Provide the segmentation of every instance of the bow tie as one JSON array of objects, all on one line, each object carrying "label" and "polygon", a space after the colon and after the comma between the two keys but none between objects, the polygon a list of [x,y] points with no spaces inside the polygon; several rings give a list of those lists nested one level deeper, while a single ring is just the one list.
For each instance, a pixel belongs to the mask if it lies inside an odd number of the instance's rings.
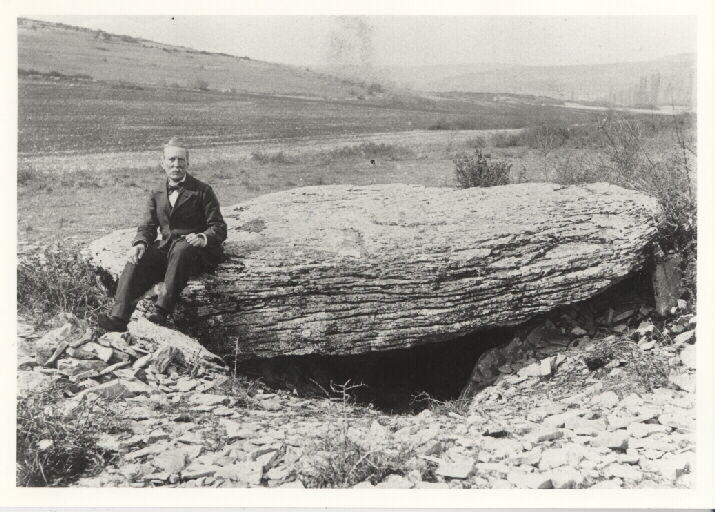
[{"label": "bow tie", "polygon": [[180,191],[183,187],[183,184],[179,184],[175,185],[168,185],[168,193],[170,194],[176,191]]}]

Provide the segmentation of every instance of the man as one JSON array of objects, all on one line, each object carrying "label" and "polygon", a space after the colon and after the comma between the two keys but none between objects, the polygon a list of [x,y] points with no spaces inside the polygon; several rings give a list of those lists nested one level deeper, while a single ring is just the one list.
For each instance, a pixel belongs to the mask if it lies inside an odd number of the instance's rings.
[{"label": "man", "polygon": [[[143,219],[128,255],[128,260],[119,280],[114,304],[109,315],[101,315],[98,320],[99,326],[108,331],[124,331],[140,296],[162,279],[165,283],[164,292],[160,293],[154,310],[147,318],[156,324],[165,324],[167,317],[173,310],[180,294],[191,274],[196,274],[220,261],[227,228],[220,211],[219,203],[211,187],[188,174],[189,150],[176,139],[172,139],[164,147],[161,165],[167,177],[157,189],[151,192]],[[157,227],[161,232],[161,239],[157,241]]]}]

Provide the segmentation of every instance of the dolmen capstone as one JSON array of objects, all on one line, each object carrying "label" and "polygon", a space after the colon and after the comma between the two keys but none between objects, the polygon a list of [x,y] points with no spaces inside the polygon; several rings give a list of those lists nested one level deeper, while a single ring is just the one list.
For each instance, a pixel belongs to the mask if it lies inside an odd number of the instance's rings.
[{"label": "dolmen capstone", "polygon": [[[398,184],[363,186],[339,185],[303,187],[266,195],[223,209],[228,228],[224,262],[213,272],[192,280],[182,296],[181,317],[210,349],[221,355],[236,355],[239,360],[309,354],[344,355],[403,348],[448,340],[482,329],[519,324],[536,315],[589,298],[644,266],[662,214],[656,200],[646,195],[605,183],[576,186],[529,183],[486,188],[457,189]],[[95,263],[116,277],[121,271],[134,229],[113,232],[91,244],[87,252]]]}]

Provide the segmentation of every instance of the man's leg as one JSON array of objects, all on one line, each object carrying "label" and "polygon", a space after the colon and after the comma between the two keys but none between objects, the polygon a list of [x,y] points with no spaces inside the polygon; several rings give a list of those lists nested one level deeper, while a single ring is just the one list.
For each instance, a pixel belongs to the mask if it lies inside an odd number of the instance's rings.
[{"label": "man's leg", "polygon": [[160,295],[157,301],[157,305],[166,313],[170,313],[173,311],[181,292],[186,285],[190,276],[200,274],[205,267],[205,249],[194,247],[183,240],[180,240],[173,243],[168,253],[166,269],[164,277],[165,289],[165,293]]},{"label": "man's leg", "polygon": [[115,301],[110,315],[124,322],[128,321],[137,304],[139,297],[153,285],[162,279],[166,266],[166,257],[164,253],[153,247],[149,246],[137,264],[127,263],[120,277],[115,297]]}]

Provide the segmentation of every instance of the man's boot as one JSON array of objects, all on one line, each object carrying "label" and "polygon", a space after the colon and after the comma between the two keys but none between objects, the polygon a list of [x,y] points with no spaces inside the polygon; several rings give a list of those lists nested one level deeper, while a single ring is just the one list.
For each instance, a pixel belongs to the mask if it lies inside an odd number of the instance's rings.
[{"label": "man's boot", "polygon": [[111,332],[122,332],[127,331],[127,322],[120,318],[114,316],[110,316],[105,314],[102,314],[98,316],[97,322],[98,326],[106,331]]},{"label": "man's boot", "polygon": [[168,312],[160,306],[156,305],[153,311],[146,318],[151,322],[164,327],[167,323]]}]

